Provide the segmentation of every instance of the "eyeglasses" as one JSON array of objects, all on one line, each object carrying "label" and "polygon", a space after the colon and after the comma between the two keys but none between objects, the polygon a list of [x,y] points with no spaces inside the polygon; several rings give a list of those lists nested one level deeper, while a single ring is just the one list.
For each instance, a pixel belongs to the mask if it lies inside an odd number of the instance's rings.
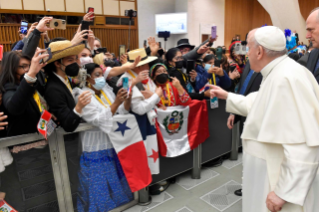
[{"label": "eyeglasses", "polygon": [[19,66],[18,67],[23,69],[25,71],[29,70],[30,66],[30,64],[26,65],[28,64],[23,64],[25,65]]},{"label": "eyeglasses", "polygon": [[181,56],[177,57],[172,58],[176,60],[176,61],[180,61],[183,60],[183,57]]}]

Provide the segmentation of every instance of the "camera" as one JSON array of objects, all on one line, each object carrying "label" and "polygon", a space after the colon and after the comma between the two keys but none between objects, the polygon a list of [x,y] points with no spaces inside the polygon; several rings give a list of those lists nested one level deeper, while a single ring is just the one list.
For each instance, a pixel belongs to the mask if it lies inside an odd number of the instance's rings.
[{"label": "camera", "polygon": [[133,17],[137,17],[137,11],[135,11],[131,9],[132,10],[125,10],[125,16],[132,18]]},{"label": "camera", "polygon": [[160,38],[164,38],[165,42],[166,41],[168,40],[166,39],[170,37],[170,32],[168,31],[159,31],[158,34],[159,39]]},{"label": "camera", "polygon": [[66,28],[66,21],[61,19],[52,19],[52,21],[50,23],[50,28],[60,29],[65,30]]}]

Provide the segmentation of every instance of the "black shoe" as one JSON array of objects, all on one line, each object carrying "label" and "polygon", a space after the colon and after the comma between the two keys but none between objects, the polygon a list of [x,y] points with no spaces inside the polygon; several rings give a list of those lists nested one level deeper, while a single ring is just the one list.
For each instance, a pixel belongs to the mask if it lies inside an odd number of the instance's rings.
[{"label": "black shoe", "polygon": [[242,189],[239,189],[235,191],[234,194],[237,196],[242,196]]}]

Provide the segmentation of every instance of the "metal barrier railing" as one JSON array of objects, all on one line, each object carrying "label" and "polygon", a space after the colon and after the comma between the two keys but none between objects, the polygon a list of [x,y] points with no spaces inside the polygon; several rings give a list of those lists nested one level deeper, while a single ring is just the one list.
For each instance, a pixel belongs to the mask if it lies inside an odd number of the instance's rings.
[{"label": "metal barrier railing", "polygon": [[[66,132],[61,128],[57,128],[51,135],[48,139],[48,141],[50,152],[50,156],[51,160],[57,198],[58,206],[60,212],[67,212],[74,211],[72,196],[69,174],[67,162],[67,158],[64,143],[64,136],[70,134],[79,133],[96,128],[92,125],[82,123],[74,132]],[[13,146],[20,145],[41,140],[44,140],[43,136],[36,133],[16,136],[0,139],[0,148]],[[134,200],[126,204],[112,210],[110,212],[119,212],[131,207],[138,203],[138,192],[134,192]]]},{"label": "metal barrier railing", "polygon": [[[226,122],[228,115],[225,111],[224,107],[226,103],[224,101],[220,101],[220,108],[209,110],[209,127],[211,134],[210,138],[205,142],[191,152],[192,156],[186,156],[190,159],[191,164],[187,167],[183,169],[165,174],[165,168],[161,170],[161,176],[153,176],[154,182],[158,182],[162,180],[167,179],[171,176],[175,176],[192,168],[192,173],[191,177],[194,179],[200,179],[201,164],[227,153],[232,152],[232,159],[237,159],[238,137],[232,140],[231,131],[227,129]],[[80,124],[78,128],[73,132],[66,132],[61,128],[57,128],[53,134],[48,139],[53,170],[59,206],[61,212],[68,211],[74,211],[72,199],[71,189],[67,159],[64,141],[64,136],[67,135],[87,131],[95,128],[94,126],[87,124]],[[44,139],[41,135],[35,134],[30,134],[0,139],[0,148],[22,144]],[[148,192],[147,188],[134,193],[134,201],[113,210],[112,212],[122,211],[136,204],[145,204],[149,203]],[[169,159],[179,161],[179,159],[170,159],[162,158],[166,165]],[[233,136],[239,136],[239,133],[233,131]],[[223,126],[219,124],[223,122]]]}]

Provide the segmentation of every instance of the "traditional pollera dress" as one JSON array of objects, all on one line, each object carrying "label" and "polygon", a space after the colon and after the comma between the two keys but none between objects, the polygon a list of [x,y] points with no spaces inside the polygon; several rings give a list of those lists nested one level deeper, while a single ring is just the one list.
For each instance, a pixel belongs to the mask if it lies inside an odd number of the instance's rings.
[{"label": "traditional pollera dress", "polygon": [[[79,181],[79,191],[82,199],[79,198],[77,202],[77,210],[83,212],[106,212],[129,202],[133,200],[133,195],[130,189],[121,166],[119,160],[107,133],[109,133],[112,128],[113,122],[112,113],[110,107],[115,100],[115,96],[110,86],[106,85],[101,91],[101,96],[96,96],[93,90],[87,87],[82,89],[76,88],[73,92],[77,102],[77,97],[84,91],[90,90],[92,94],[91,103],[82,109],[82,118],[87,122],[97,127],[97,128],[87,131],[81,133],[81,141],[82,153],[80,159],[80,169],[78,173]],[[128,113],[122,104],[118,109],[118,113],[123,114]]]}]

